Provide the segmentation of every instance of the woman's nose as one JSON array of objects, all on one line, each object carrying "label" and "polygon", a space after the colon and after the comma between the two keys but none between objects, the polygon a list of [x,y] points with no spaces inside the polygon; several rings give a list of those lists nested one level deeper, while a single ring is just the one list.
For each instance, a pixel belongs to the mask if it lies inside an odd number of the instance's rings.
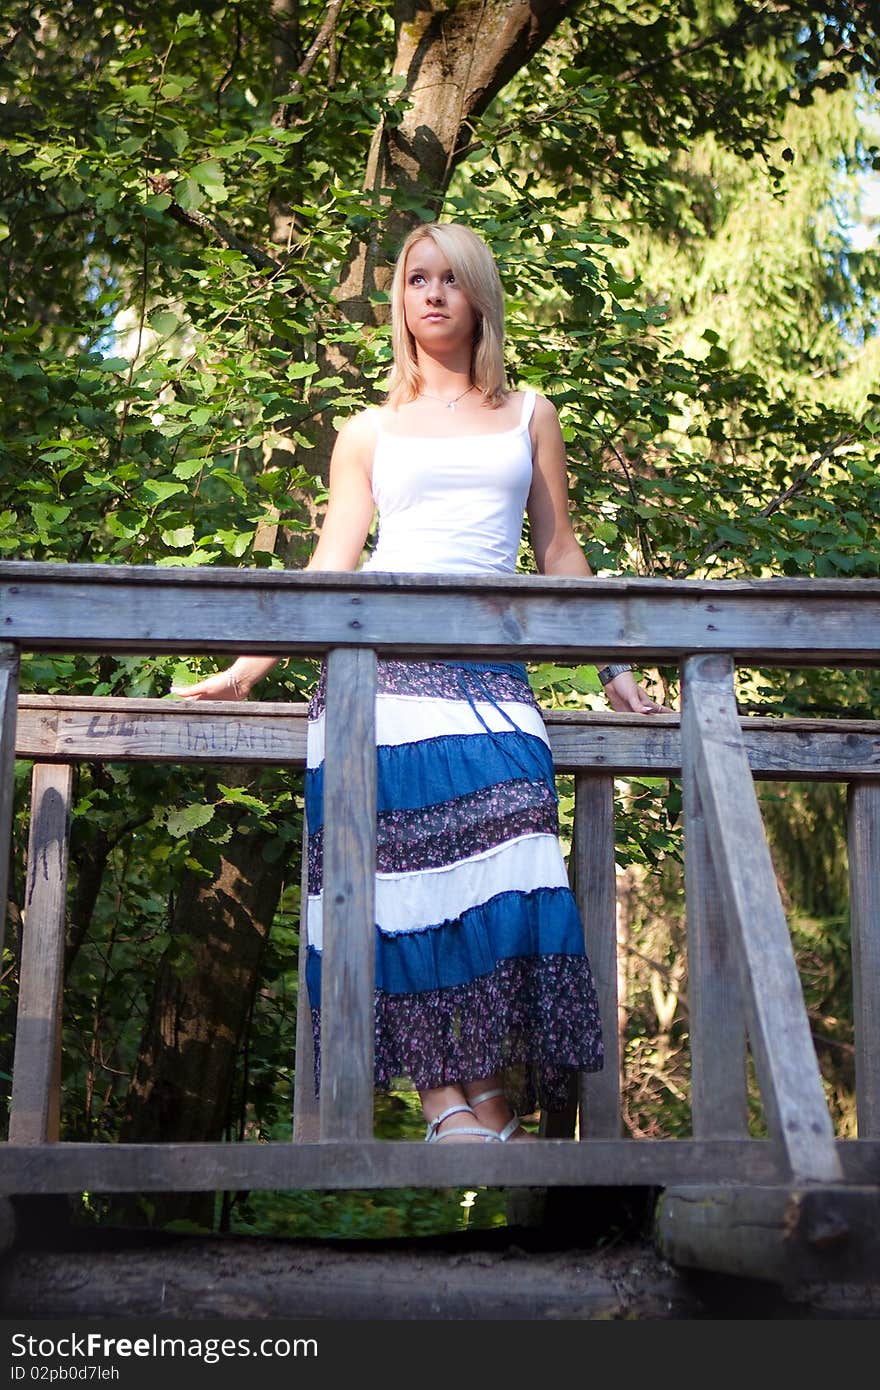
[{"label": "woman's nose", "polygon": [[443,285],[439,283],[435,285],[429,286],[428,291],[427,298],[433,302],[442,302],[444,297]]}]

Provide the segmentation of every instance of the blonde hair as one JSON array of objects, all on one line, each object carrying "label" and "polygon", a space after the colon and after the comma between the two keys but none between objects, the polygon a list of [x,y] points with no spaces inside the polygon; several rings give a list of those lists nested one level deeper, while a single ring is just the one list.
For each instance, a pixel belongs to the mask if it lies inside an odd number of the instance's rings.
[{"label": "blonde hair", "polygon": [[407,236],[397,257],[391,286],[391,308],[393,363],[388,385],[387,400],[390,405],[397,406],[415,398],[423,383],[417,360],[415,341],[406,324],[404,309],[405,270],[408,253],[421,240],[430,239],[445,256],[477,319],[472,353],[471,374],[474,385],[482,392],[487,403],[496,406],[502,405],[507,388],[503,356],[504,332],[504,294],[495,260],[488,246],[475,232],[463,224],[434,222],[417,226]]}]

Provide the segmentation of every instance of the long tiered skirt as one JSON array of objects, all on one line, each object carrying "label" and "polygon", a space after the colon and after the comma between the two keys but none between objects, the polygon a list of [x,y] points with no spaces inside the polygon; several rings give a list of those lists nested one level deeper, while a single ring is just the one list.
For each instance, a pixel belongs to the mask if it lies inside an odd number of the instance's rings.
[{"label": "long tiered skirt", "polygon": [[[401,1085],[424,1089],[501,1074],[512,1102],[522,1111],[563,1108],[569,1096],[572,1072],[600,1070],[603,1052],[596,992],[558,835],[558,804],[547,734],[523,665],[507,663],[380,660],[377,691],[378,801],[375,947],[375,1084],[382,1091]],[[309,706],[306,808],[309,831],[307,980],[315,1038],[316,1086],[320,1086],[320,1014],[325,673]]]}]

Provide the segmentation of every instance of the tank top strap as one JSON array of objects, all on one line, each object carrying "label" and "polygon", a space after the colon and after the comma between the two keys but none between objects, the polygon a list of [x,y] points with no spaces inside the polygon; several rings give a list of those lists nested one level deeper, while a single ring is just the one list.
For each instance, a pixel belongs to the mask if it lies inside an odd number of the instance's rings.
[{"label": "tank top strap", "polygon": [[520,424],[521,429],[527,428],[530,422],[534,409],[536,401],[536,392],[532,389],[528,389],[524,393]]}]

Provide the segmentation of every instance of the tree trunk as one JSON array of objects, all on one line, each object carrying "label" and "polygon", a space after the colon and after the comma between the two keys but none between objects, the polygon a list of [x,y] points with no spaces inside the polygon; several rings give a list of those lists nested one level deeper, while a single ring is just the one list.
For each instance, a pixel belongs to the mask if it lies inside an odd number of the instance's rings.
[{"label": "tree trunk", "polygon": [[[394,189],[418,199],[439,214],[453,169],[466,144],[469,122],[481,115],[505,84],[523,67],[574,7],[574,0],[461,0],[443,5],[433,0],[399,0],[395,7],[396,45],[392,75],[405,78],[402,94],[403,115],[398,125],[379,124],[374,134],[363,185],[380,202],[390,202],[384,190]],[[382,229],[354,246],[337,295],[344,313],[351,321],[376,323],[384,312],[369,299],[374,292],[388,290],[393,257],[406,232],[419,220],[417,212],[391,207]]]},{"label": "tree trunk", "polygon": [[[400,124],[379,123],[373,136],[362,186],[388,211],[364,238],[353,240],[335,297],[348,320],[376,326],[387,320],[388,307],[372,297],[389,289],[396,253],[406,235],[421,219],[417,211],[394,204],[394,191],[440,215],[452,173],[468,142],[469,123],[481,115],[505,84],[524,66],[575,6],[575,0],[457,0],[444,4],[434,0],[397,0],[395,7],[395,49],[391,75],[403,78]],[[326,481],[332,444],[332,431],[324,431],[309,466]],[[353,369],[344,349],[334,348],[327,355],[326,370],[348,377]]]}]

